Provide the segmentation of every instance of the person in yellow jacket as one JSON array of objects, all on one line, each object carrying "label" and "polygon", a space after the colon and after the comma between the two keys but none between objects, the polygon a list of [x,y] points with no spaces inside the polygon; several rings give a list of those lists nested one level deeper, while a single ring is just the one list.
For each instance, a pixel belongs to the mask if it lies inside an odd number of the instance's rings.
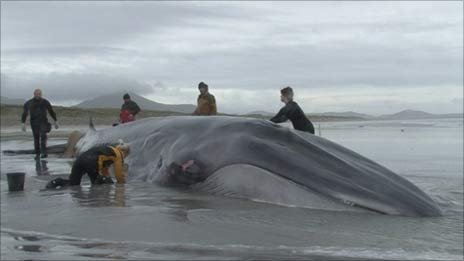
[{"label": "person in yellow jacket", "polygon": [[200,92],[200,95],[198,96],[197,103],[197,107],[195,111],[192,113],[195,115],[216,115],[217,113],[217,108],[215,98],[212,94],[210,94],[208,89],[208,85],[203,82],[200,82],[198,87]]},{"label": "person in yellow jacket", "polygon": [[109,167],[113,164],[114,173],[117,183],[125,183],[124,158],[128,155],[130,150],[128,144],[121,144],[116,146],[106,145],[100,145],[92,148],[81,154],[76,160],[73,165],[71,173],[68,180],[60,178],[51,181],[47,184],[46,188],[53,188],[67,186],[80,185],[82,177],[86,174],[89,176],[92,184],[98,184],[113,183],[113,182],[109,174]]}]

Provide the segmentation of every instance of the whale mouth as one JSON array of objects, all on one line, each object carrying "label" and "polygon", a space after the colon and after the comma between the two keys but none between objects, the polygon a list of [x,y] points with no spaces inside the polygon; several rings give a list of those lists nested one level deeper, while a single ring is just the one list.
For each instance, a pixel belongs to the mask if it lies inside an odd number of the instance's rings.
[{"label": "whale mouth", "polygon": [[231,164],[218,169],[203,182],[192,186],[193,189],[216,195],[238,198],[242,198],[249,199],[253,201],[275,204],[290,207],[299,207],[324,210],[339,211],[370,212],[365,209],[352,207],[355,205],[349,203],[327,197],[308,188],[270,171],[251,164]]}]

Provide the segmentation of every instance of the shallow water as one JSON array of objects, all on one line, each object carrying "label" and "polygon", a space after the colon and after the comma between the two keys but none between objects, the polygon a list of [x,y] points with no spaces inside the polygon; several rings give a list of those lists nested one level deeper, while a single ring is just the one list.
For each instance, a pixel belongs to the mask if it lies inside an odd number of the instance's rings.
[{"label": "shallow water", "polygon": [[[330,211],[277,205],[171,189],[143,182],[134,182],[123,185],[108,185],[91,187],[87,180],[82,187],[50,191],[41,190],[47,181],[70,172],[71,160],[52,157],[37,165],[30,155],[1,157],[1,259],[8,259],[176,259],[293,259],[411,259],[415,260],[434,259],[463,259],[463,119],[446,120],[322,123],[322,135],[378,162],[410,180],[437,201],[444,214],[441,218],[415,218],[346,211]],[[12,131],[2,137],[1,150],[32,148],[31,138]],[[25,192],[8,193],[5,172],[22,171],[27,173]],[[63,137],[51,139],[50,144],[63,143]]]}]

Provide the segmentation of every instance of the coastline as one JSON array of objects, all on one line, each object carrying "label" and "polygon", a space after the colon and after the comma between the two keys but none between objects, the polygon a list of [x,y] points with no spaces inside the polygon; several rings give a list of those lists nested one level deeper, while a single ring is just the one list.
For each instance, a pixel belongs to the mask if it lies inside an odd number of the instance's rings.
[{"label": "coastline", "polygon": [[[73,107],[54,106],[54,109],[57,115],[59,124],[65,126],[77,126],[88,125],[89,119],[91,116],[94,123],[100,125],[111,125],[118,122],[119,113],[119,109],[111,108],[84,109]],[[1,104],[0,114],[1,116],[1,127],[8,126],[8,127],[21,126],[20,120],[22,112],[22,106],[18,105],[7,105]],[[307,115],[310,120],[314,123],[320,122],[343,121],[362,121],[369,120],[359,117],[349,117],[329,116]],[[137,115],[137,119],[152,117],[179,116],[188,116],[189,114],[167,111],[157,111],[143,110]],[[219,113],[218,116],[225,116],[246,117],[264,119],[268,119],[272,117],[257,114],[241,115],[236,115]]]}]

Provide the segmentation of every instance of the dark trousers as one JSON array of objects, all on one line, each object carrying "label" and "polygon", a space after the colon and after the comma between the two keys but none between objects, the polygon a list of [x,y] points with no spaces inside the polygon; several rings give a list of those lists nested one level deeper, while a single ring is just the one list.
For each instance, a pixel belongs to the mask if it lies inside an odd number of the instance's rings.
[{"label": "dark trousers", "polygon": [[46,147],[47,139],[47,135],[46,128],[45,124],[38,125],[34,124],[31,124],[31,127],[34,139],[34,146],[35,154],[38,155],[42,153],[43,154],[47,154]]},{"label": "dark trousers", "polygon": [[80,185],[82,177],[86,174],[88,175],[90,179],[92,184],[94,184],[98,176],[97,165],[97,161],[98,160],[93,157],[88,157],[88,156],[84,154],[77,158],[73,165],[71,173],[69,177],[70,186],[71,185]]}]

